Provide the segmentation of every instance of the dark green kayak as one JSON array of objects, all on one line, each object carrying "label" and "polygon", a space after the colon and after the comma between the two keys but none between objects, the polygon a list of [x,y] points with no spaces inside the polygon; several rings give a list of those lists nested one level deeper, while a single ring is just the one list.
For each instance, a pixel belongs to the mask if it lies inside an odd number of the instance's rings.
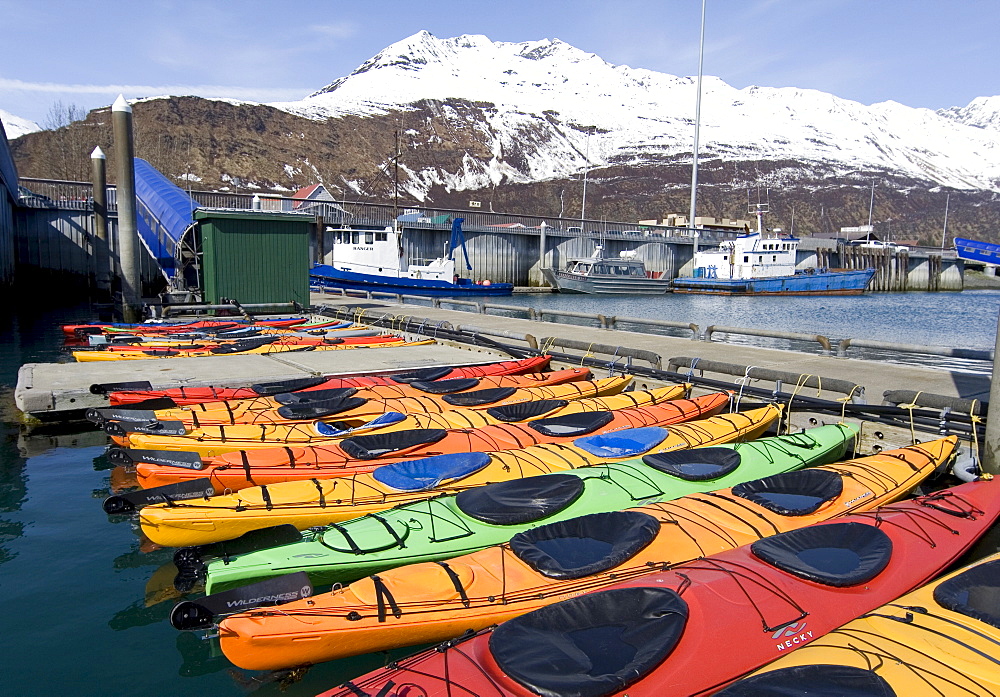
[{"label": "dark green kayak", "polygon": [[[315,585],[346,583],[400,565],[447,559],[509,540],[513,535],[536,526],[596,512],[608,512],[734,486],[739,483],[809,466],[842,460],[858,428],[837,423],[790,435],[764,438],[748,442],[649,455],[637,459],[477,487],[455,494],[408,504],[384,512],[304,532],[297,538],[294,529],[288,531],[295,541],[284,535],[257,531],[268,548],[242,553],[255,542],[234,540],[228,548],[191,548],[178,553],[178,563],[189,575],[205,573],[207,594],[294,572],[305,571]],[[202,568],[201,558],[218,555]]]}]

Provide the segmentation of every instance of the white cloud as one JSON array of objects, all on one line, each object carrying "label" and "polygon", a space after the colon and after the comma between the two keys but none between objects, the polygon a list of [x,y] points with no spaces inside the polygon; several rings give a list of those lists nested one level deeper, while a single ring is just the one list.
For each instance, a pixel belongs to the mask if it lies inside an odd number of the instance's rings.
[{"label": "white cloud", "polygon": [[0,78],[0,94],[7,92],[30,92],[41,93],[95,95],[110,94],[123,94],[130,97],[140,95],[193,95],[207,97],[219,97],[255,100],[264,102],[297,99],[308,93],[311,88],[275,88],[251,86],[196,85],[86,84],[68,84],[49,82],[30,82],[12,79]]},{"label": "white cloud", "polygon": [[306,28],[310,31],[328,37],[339,39],[345,39],[352,38],[357,35],[359,31],[359,27],[356,23],[350,22],[336,22],[338,23],[315,25],[311,25]]}]

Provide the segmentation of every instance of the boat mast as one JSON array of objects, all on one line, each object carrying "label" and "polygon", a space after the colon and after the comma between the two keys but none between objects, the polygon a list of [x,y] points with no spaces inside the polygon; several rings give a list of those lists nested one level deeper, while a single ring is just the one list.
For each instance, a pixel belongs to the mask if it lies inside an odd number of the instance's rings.
[{"label": "boat mast", "polygon": [[946,197],[946,203],[944,217],[944,223],[943,227],[942,234],[941,250],[943,251],[945,248],[947,232],[947,226],[949,209],[950,199],[950,192]]},{"label": "boat mast", "polygon": [[700,39],[698,73],[696,88],[695,126],[694,135],[691,191],[689,215],[689,226],[692,230],[694,235],[693,242],[693,255],[698,253],[698,234],[695,228],[695,221],[698,173],[698,162],[700,119],[702,92],[703,64],[706,8],[707,0],[702,0],[702,5]]},{"label": "boat mast", "polygon": [[398,128],[394,134],[395,138],[394,171],[393,184],[394,182],[393,201],[393,232],[398,232],[398,221],[399,215],[398,211],[399,189],[399,169],[400,147],[400,136]]}]

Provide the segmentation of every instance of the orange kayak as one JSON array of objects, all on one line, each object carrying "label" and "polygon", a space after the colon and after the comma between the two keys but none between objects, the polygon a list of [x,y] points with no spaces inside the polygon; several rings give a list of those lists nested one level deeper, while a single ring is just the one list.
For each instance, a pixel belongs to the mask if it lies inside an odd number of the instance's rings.
[{"label": "orange kayak", "polygon": [[609,411],[599,411],[538,419],[524,423],[502,423],[475,429],[417,429],[355,436],[324,446],[287,447],[235,452],[212,458],[199,470],[139,461],[136,466],[137,479],[144,489],[208,477],[217,493],[287,481],[341,477],[369,471],[395,462],[451,453],[504,451],[521,449],[545,443],[566,443],[583,436],[648,426],[663,426],[715,415],[728,405],[729,392],[719,392],[692,399],[679,399],[656,405]]}]

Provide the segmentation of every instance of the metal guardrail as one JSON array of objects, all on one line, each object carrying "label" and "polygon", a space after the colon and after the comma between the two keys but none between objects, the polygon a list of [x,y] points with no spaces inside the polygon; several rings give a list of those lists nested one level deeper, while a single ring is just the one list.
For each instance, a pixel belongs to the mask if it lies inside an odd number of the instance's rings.
[{"label": "metal guardrail", "polygon": [[991,350],[955,348],[949,347],[907,344],[872,340],[847,338],[840,341],[837,350],[837,358],[849,358],[847,351],[850,347],[863,348],[908,353],[931,355],[975,360],[992,361],[995,353]]},{"label": "metal guardrail", "polygon": [[511,339],[524,342],[533,350],[537,350],[539,345],[536,337],[530,334],[519,333],[505,330],[499,330],[487,328],[483,328],[473,325],[461,324],[457,326],[458,330],[472,334]]},{"label": "metal guardrail", "polygon": [[864,387],[849,381],[831,378],[821,378],[814,375],[804,375],[790,372],[703,359],[695,357],[671,357],[668,361],[667,371],[682,372],[677,369],[683,367],[689,369],[689,374],[695,371],[707,371],[712,373],[739,376],[744,380],[763,380],[775,382],[777,391],[781,391],[782,384],[794,385],[799,388],[810,388],[827,390],[850,396],[852,403],[864,403]]},{"label": "metal guardrail", "polygon": [[820,335],[769,330],[763,329],[730,327],[722,325],[710,325],[706,329],[703,337],[705,341],[711,341],[714,333],[718,332],[760,337],[815,342],[819,343],[823,350],[822,355],[831,355],[831,342],[827,337]]},{"label": "metal guardrail", "polygon": [[538,340],[543,351],[555,346],[555,347],[568,348],[585,352],[585,357],[594,354],[610,355],[615,362],[619,358],[629,359],[627,365],[631,364],[631,359],[642,360],[649,363],[652,368],[658,370],[662,369],[662,359],[660,355],[654,352],[645,350],[599,343],[594,343],[557,337],[545,337]]}]

